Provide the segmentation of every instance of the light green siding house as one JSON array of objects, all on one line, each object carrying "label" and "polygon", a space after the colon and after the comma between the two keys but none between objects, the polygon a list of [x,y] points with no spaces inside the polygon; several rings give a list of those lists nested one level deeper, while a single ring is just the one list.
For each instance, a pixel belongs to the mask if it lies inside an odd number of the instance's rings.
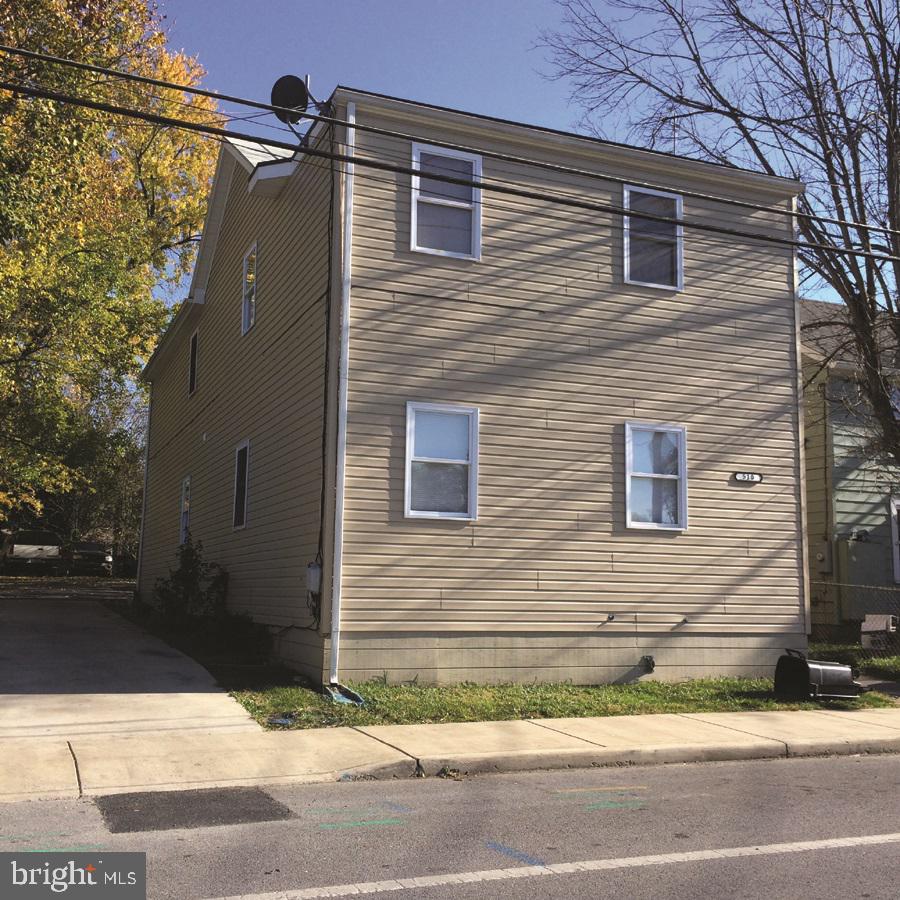
[{"label": "light green siding house", "polygon": [[814,301],[802,301],[802,338],[804,354],[807,515],[813,635],[817,637],[855,638],[859,623],[867,614],[900,613],[900,556],[898,552],[898,510],[900,506],[900,468],[871,450],[871,428],[855,377],[855,363],[843,305]]}]

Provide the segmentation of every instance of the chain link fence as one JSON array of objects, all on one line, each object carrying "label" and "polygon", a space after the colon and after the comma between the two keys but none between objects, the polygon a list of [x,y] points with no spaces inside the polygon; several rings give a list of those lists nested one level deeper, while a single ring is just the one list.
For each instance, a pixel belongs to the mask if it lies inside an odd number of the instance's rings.
[{"label": "chain link fence", "polygon": [[812,621],[810,639],[810,655],[850,664],[870,674],[900,679],[900,584],[896,587],[822,582],[811,582]]}]

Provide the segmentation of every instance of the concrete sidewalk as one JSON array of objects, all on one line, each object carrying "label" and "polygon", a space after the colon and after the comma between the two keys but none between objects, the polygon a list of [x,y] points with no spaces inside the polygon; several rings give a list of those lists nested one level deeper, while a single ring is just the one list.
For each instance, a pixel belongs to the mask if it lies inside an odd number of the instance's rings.
[{"label": "concrete sidewalk", "polygon": [[0,739],[0,800],[70,798],[128,792],[433,775],[444,769],[470,773],[582,767],[865,753],[900,752],[900,708],[845,712],[827,710],[655,715],[428,725],[341,728],[278,732],[209,730],[144,732],[130,735],[72,735],[68,741],[56,736]]}]

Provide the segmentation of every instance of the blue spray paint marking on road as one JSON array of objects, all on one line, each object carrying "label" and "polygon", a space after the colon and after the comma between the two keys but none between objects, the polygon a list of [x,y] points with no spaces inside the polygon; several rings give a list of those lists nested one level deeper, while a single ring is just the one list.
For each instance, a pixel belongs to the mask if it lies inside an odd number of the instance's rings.
[{"label": "blue spray paint marking on road", "polygon": [[409,813],[413,811],[412,808],[393,802],[385,801],[382,805],[386,808],[394,812],[401,813]]},{"label": "blue spray paint marking on road", "polygon": [[539,866],[545,865],[545,862],[526,853],[496,842],[486,842],[486,847],[496,851],[508,857],[528,865]]}]

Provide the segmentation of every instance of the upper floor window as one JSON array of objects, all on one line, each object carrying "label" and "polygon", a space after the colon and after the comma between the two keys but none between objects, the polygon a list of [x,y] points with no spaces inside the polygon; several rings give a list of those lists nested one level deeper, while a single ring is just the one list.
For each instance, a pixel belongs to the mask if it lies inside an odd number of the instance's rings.
[{"label": "upper floor window", "polygon": [[244,257],[243,266],[242,324],[242,334],[246,334],[255,322],[257,290],[257,244],[254,244]]},{"label": "upper floor window", "polygon": [[405,516],[475,520],[477,513],[478,412],[477,408],[427,403],[407,403],[406,471],[405,480]]},{"label": "upper floor window", "polygon": [[624,217],[624,278],[627,283],[680,290],[683,286],[683,226],[674,221],[661,221],[639,217],[638,212],[673,220],[682,220],[683,201],[679,195],[646,189],[624,186],[624,207],[634,214]]},{"label": "upper floor window", "polygon": [[193,393],[196,389],[197,373],[198,339],[198,333],[196,330],[192,335],[190,340],[189,357],[189,395]]},{"label": "upper floor window", "polygon": [[471,185],[439,180],[428,175],[439,175],[469,181],[481,179],[481,156],[420,144],[412,144],[412,168],[422,173],[412,177],[411,219],[411,250],[466,259],[479,259],[481,251],[481,190]]},{"label": "upper floor window", "polygon": [[682,426],[629,423],[625,424],[626,450],[626,527],[637,528],[683,530],[687,528],[686,430]]},{"label": "upper floor window", "polygon": [[249,474],[249,440],[244,440],[235,448],[235,464],[233,510],[233,529],[240,529],[246,527]]},{"label": "upper floor window", "polygon": [[182,480],[181,495],[179,543],[184,544],[189,534],[190,524],[191,484],[191,479],[189,474]]}]

